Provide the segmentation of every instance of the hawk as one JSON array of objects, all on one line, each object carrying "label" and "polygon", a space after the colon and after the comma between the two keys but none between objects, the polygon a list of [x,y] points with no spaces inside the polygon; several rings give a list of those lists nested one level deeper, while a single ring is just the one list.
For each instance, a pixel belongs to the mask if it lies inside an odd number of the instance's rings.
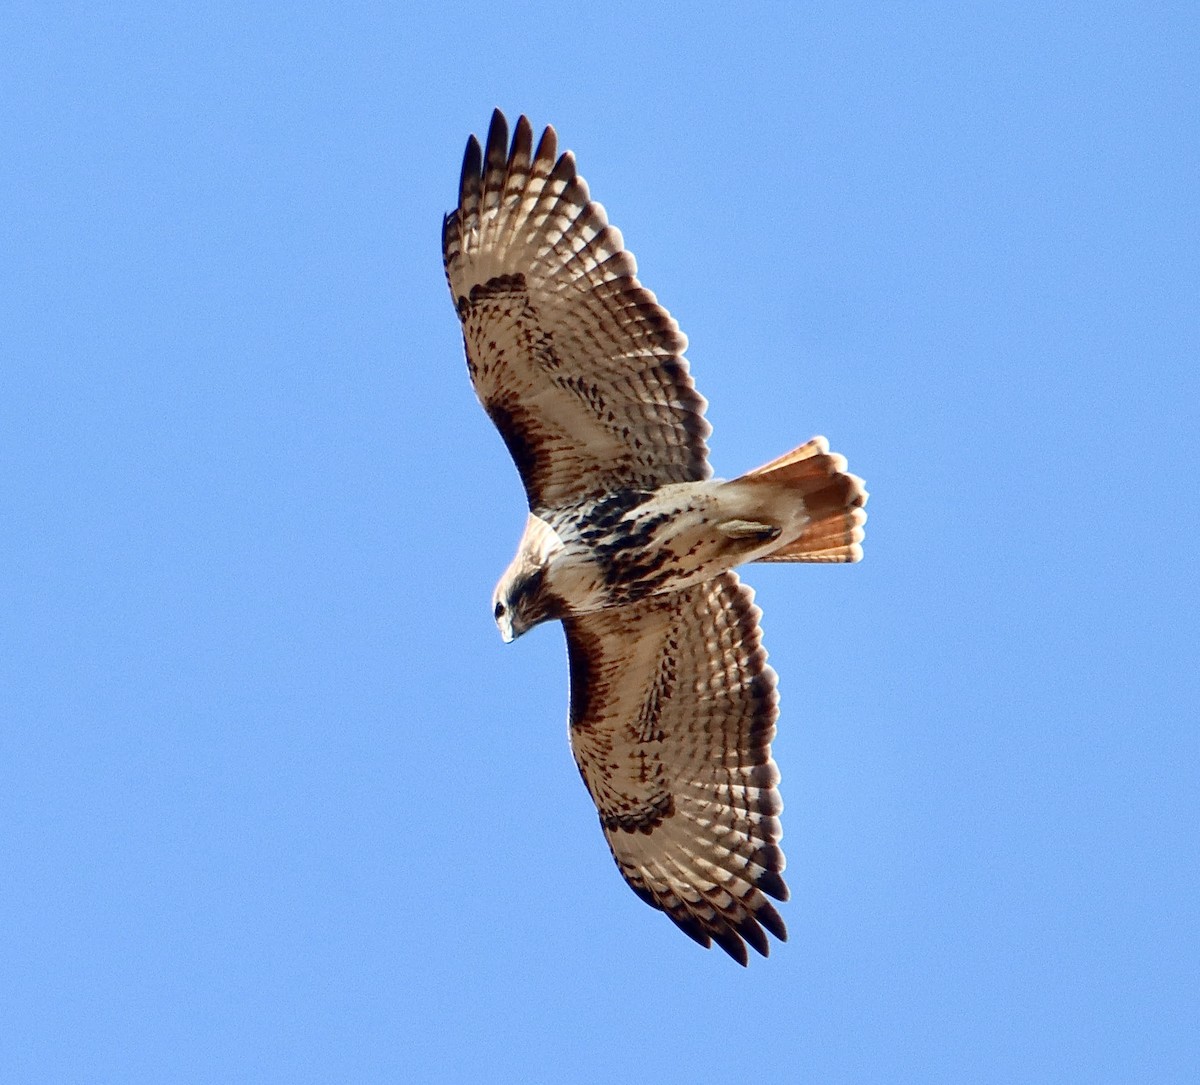
[{"label": "hawk", "polygon": [[520,116],[510,146],[507,120],[495,111],[484,147],[471,135],[464,155],[457,208],[443,219],[445,275],[462,325],[468,370],[478,397],[502,436],[523,482],[529,509],[524,535],[493,596],[494,618],[506,643],[548,619],[563,622],[570,673],[569,737],[572,750],[617,866],[636,894],[706,948],[715,942],[743,966],[748,945],[766,957],[769,933],[785,941],[786,925],[768,898],[786,901],[777,768],[770,749],[778,715],[776,677],[762,644],[759,609],[733,569],[747,562],[855,562],[861,558],[866,490],[821,436],[730,482],[711,478],[706,439],[711,430],[684,356],[687,340],[672,317],[638,281],[634,259],[581,178],[572,152],[558,153],[555,129],[547,127],[534,148],[530,121]]}]

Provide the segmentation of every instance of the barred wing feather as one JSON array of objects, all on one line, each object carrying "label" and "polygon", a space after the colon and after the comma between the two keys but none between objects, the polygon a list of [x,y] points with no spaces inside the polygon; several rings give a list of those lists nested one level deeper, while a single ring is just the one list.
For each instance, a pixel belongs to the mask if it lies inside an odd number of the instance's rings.
[{"label": "barred wing feather", "polygon": [[695,588],[565,620],[571,679],[570,735],[573,752],[618,867],[635,892],[704,946],[715,942],[743,965],[747,960],[746,942],[764,956],[769,952],[765,930],[786,940],[785,924],[766,897],[787,900],[780,823],[779,773],[769,751],[778,715],[775,672],[767,663],[752,592],[731,571]]},{"label": "barred wing feather", "polygon": [[593,201],[570,152],[558,155],[555,131],[548,127],[534,150],[529,120],[519,118],[510,148],[506,119],[496,110],[484,148],[471,136],[464,159],[458,208],[445,218],[443,232],[444,269],[463,327],[468,366],[478,396],[503,437],[522,477],[531,510],[553,507],[627,486],[648,488],[708,478],[706,403],[694,387],[685,358],[686,339],[673,319],[636,277],[636,263],[599,203]]}]

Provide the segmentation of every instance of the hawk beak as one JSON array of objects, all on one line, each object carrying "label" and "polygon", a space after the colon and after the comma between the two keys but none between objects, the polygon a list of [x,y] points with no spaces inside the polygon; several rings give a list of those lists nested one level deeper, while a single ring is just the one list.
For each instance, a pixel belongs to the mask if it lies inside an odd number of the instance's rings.
[{"label": "hawk beak", "polygon": [[497,623],[503,643],[512,643],[515,638],[512,626],[511,618],[506,614],[501,617]]}]

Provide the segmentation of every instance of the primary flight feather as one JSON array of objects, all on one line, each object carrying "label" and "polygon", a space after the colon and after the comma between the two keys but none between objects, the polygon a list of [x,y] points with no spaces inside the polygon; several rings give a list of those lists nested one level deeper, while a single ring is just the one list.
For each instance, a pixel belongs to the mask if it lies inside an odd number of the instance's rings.
[{"label": "primary flight feather", "polygon": [[778,715],[775,671],[767,664],[752,593],[731,570],[750,561],[849,562],[860,560],[867,491],[821,437],[733,481],[712,480],[706,438],[711,432],[683,355],[688,340],[636,276],[636,262],[577,172],[572,153],[558,154],[555,131],[547,128],[534,148],[532,127],[522,115],[509,142],[507,121],[497,109],[483,148],[472,135],[463,160],[458,207],[443,220],[445,274],[462,324],[468,369],[476,391],[514,458],[531,510],[522,539],[493,596],[494,617],[506,642],[547,619],[563,621],[570,668],[569,730],[572,749],[618,867],[634,891],[705,947],[715,942],[744,965],[748,945],[767,956],[767,933],[786,940],[786,927],[768,897],[786,901],[777,769],[769,751]]}]

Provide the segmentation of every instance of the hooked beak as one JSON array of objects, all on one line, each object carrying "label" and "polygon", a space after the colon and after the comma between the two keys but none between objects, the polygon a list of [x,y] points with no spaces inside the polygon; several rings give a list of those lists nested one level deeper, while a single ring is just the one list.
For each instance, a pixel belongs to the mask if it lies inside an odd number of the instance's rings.
[{"label": "hooked beak", "polygon": [[497,620],[497,625],[504,643],[511,643],[515,638],[510,614],[504,613]]}]

